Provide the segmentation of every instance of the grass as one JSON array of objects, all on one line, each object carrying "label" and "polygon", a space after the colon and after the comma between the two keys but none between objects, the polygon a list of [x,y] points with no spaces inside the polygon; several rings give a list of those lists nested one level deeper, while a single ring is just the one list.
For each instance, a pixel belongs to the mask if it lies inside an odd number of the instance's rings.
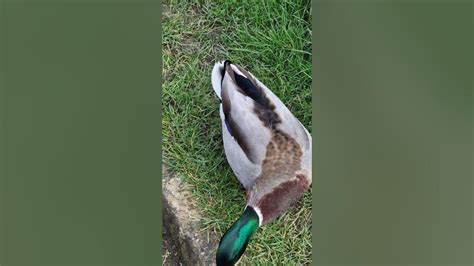
[{"label": "grass", "polygon": [[[311,18],[310,1],[239,1],[164,1],[163,22],[163,142],[164,161],[172,170],[178,172],[192,186],[196,205],[203,211],[205,228],[220,237],[242,212],[245,205],[244,192],[226,161],[223,148],[217,98],[212,90],[210,76],[214,61],[228,59],[248,69],[278,96],[311,132]],[[259,229],[250,243],[242,260],[242,264],[262,265],[277,264],[282,265],[311,264],[311,194],[309,190],[296,207],[269,224]]]}]

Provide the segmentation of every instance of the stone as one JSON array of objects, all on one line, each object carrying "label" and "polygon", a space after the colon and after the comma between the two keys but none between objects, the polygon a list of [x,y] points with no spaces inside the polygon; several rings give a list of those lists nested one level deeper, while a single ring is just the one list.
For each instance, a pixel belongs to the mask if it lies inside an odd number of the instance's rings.
[{"label": "stone", "polygon": [[167,167],[163,166],[162,192],[163,200],[163,225],[172,239],[165,240],[172,242],[177,249],[179,260],[185,265],[215,265],[215,253],[217,248],[218,242],[217,238],[210,233],[204,232],[200,222],[201,216],[200,212],[193,204],[193,197],[189,185],[184,182],[177,174],[170,173]]}]

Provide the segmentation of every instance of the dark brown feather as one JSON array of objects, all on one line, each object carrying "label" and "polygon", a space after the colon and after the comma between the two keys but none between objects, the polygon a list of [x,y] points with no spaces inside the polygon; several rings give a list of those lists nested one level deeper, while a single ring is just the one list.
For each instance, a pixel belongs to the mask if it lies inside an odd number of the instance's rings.
[{"label": "dark brown feather", "polygon": [[267,96],[264,89],[259,86],[257,82],[249,72],[242,68],[236,65],[237,69],[245,76],[242,76],[232,71],[234,75],[234,80],[241,90],[248,96],[254,100],[254,112],[262,122],[264,126],[271,129],[275,129],[277,124],[282,123],[278,115],[275,111],[275,107]]},{"label": "dark brown feather", "polygon": [[307,178],[301,175],[298,175],[297,178],[282,183],[273,189],[272,191],[261,198],[257,205],[260,209],[263,219],[262,224],[265,224],[277,217],[281,214],[287,209],[296,203],[301,197],[309,186]]}]

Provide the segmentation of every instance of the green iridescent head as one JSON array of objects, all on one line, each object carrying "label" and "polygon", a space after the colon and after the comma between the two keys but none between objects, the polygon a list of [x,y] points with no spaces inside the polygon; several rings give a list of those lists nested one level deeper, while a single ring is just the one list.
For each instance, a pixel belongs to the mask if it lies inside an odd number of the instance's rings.
[{"label": "green iridescent head", "polygon": [[218,266],[229,265],[233,265],[238,262],[238,261],[244,252],[252,235],[255,233],[259,226],[259,218],[255,210],[251,207],[247,206],[244,212],[236,222],[229,228],[221,239],[219,245],[216,256],[216,262]]}]

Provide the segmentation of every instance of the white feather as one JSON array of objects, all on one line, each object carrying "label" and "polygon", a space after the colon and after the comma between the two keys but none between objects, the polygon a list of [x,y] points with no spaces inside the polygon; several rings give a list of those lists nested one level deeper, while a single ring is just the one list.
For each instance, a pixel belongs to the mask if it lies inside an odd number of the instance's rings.
[{"label": "white feather", "polygon": [[212,71],[211,80],[212,86],[219,99],[221,99],[221,86],[222,76],[221,71],[224,65],[222,60],[221,62],[217,62],[214,66]]}]

